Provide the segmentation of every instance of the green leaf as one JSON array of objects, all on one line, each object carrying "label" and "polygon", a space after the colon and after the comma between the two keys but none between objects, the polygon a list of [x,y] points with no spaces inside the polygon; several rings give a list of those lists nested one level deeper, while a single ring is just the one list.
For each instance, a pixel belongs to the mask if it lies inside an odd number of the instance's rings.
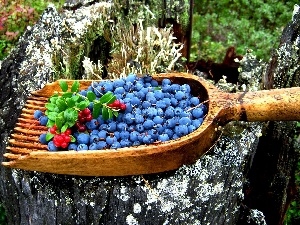
[{"label": "green leaf", "polygon": [[55,120],[58,115],[58,113],[56,112],[49,112],[48,115],[47,114],[49,120],[51,120],[55,121]]},{"label": "green leaf", "polygon": [[74,102],[78,102],[78,101],[80,98],[80,96],[76,95],[75,95],[71,97]]},{"label": "green leaf", "polygon": [[107,101],[106,105],[107,104],[110,104],[114,102],[116,100],[116,96],[113,95],[111,99]]},{"label": "green leaf", "polygon": [[92,114],[93,118],[98,118],[100,114],[102,106],[103,105],[99,102],[95,102],[93,108]]},{"label": "green leaf", "polygon": [[72,122],[72,123],[78,119],[78,113],[75,109],[71,108],[69,108],[65,110],[64,113],[64,118],[66,122]]},{"label": "green leaf", "polygon": [[69,128],[68,124],[65,123],[62,127],[61,130],[62,134],[64,132]]},{"label": "green leaf", "polygon": [[71,139],[71,142],[76,142],[76,138],[74,136],[70,135]]},{"label": "green leaf", "polygon": [[87,97],[90,102],[94,101],[96,98],[96,96],[94,92],[90,91],[87,92]]},{"label": "green leaf", "polygon": [[109,118],[108,108],[107,107],[103,107],[102,110],[102,118],[105,120],[109,119]]},{"label": "green leaf", "polygon": [[73,85],[72,83],[71,92],[75,93],[73,92],[79,92],[79,81],[74,81]]},{"label": "green leaf", "polygon": [[57,94],[53,95],[53,96],[49,98],[49,102],[54,103],[55,103],[58,97],[58,95]]},{"label": "green leaf", "polygon": [[108,117],[109,119],[113,118],[113,111],[110,109],[108,109]]},{"label": "green leaf", "polygon": [[62,91],[65,92],[68,90],[68,85],[66,81],[64,80],[60,80],[59,83],[59,85]]},{"label": "green leaf", "polygon": [[58,130],[62,130],[61,129],[63,126],[65,122],[63,114],[65,112],[60,112],[62,113],[59,113],[55,120],[55,124],[56,124]]},{"label": "green leaf", "polygon": [[54,112],[58,111],[58,109],[56,105],[57,104],[51,103],[46,103],[45,105],[46,109],[48,109],[50,111]]},{"label": "green leaf", "polygon": [[63,110],[67,109],[68,106],[67,105],[64,100],[63,101],[60,97],[58,100],[57,98],[56,104],[58,108],[60,111],[65,111]]},{"label": "green leaf", "polygon": [[49,132],[47,132],[46,137],[46,141],[50,141],[54,136],[55,135]]},{"label": "green leaf", "polygon": [[66,98],[66,103],[69,108],[70,108],[74,107],[76,102],[71,98]]},{"label": "green leaf", "polygon": [[88,107],[90,103],[89,101],[82,101],[78,103],[77,102],[76,107],[81,110],[82,110]]},{"label": "green leaf", "polygon": [[69,92],[65,92],[67,93],[63,93],[62,96],[64,98],[71,98],[73,95],[73,93]]},{"label": "green leaf", "polygon": [[99,100],[102,104],[105,103],[109,102],[112,97],[114,97],[114,96],[112,92],[108,92],[102,96]]},{"label": "green leaf", "polygon": [[117,117],[118,117],[118,113],[119,115],[118,111],[112,110],[114,116]]},{"label": "green leaf", "polygon": [[52,120],[48,119],[48,121],[46,125],[46,127],[50,127],[49,128],[54,126],[55,122],[55,120]]}]

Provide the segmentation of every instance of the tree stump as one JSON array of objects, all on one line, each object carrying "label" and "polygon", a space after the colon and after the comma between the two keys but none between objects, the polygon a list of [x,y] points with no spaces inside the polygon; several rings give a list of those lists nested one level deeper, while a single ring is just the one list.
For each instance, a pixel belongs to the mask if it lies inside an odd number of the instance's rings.
[{"label": "tree stump", "polygon": [[[8,224],[24,225],[35,224],[177,224],[267,224],[281,224],[287,201],[289,183],[293,174],[294,152],[291,136],[293,129],[293,123],[245,123],[237,122],[228,124],[223,130],[223,134],[207,154],[191,165],[186,165],[176,170],[158,174],[121,177],[83,177],[51,174],[25,171],[0,167],[0,200],[6,211]],[[15,50],[2,62],[0,74],[1,99],[0,122],[1,139],[0,146],[0,161],[4,161],[3,155],[6,151],[7,141],[23,106],[31,91],[38,90],[55,76],[54,63],[59,49],[57,41],[73,35],[73,33],[64,33],[64,16],[69,12],[81,16],[79,9],[86,6],[82,3],[75,11],[71,6],[60,14],[52,7],[46,9],[39,22],[24,34]],[[282,36],[291,44],[296,42],[299,48],[299,8]],[[299,80],[299,68],[292,67],[297,72],[281,74],[289,80]],[[271,70],[280,69],[281,62],[286,65],[293,60],[286,55],[284,62],[278,54],[278,62]],[[87,0],[88,7],[98,4]],[[264,129],[268,130],[267,135],[260,136]],[[276,83],[280,88],[287,85]],[[286,47],[283,53],[292,49]],[[279,46],[287,46],[286,41]],[[68,48],[61,51],[69,52]],[[269,143],[274,143],[270,149]],[[81,46],[83,50],[87,46]]]}]

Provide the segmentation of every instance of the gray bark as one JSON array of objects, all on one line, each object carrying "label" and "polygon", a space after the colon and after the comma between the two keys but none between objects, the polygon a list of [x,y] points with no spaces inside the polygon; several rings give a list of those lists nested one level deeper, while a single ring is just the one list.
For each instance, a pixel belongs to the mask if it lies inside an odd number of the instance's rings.
[{"label": "gray bark", "polygon": [[[177,170],[158,174],[123,177],[84,177],[59,175],[25,171],[0,167],[0,199],[6,210],[8,224],[52,224],[186,224],[265,224],[266,219],[268,224],[278,224],[279,218],[272,219],[272,215],[284,212],[283,207],[287,201],[287,189],[292,173],[292,169],[294,149],[291,141],[292,124],[283,122],[267,125],[268,135],[261,138],[257,135],[263,131],[263,125],[259,123],[239,123],[229,124],[223,129],[223,134],[210,151],[195,163],[191,165],[185,165]],[[1,140],[0,145],[0,162],[5,161],[3,155],[6,151],[7,141],[23,106],[31,91],[41,89],[45,83],[50,82],[54,72],[53,65],[50,59],[56,55],[52,40],[65,38],[62,27],[63,15],[58,13],[55,9],[50,7],[46,10],[38,23],[24,34],[17,47],[1,64],[0,79],[1,94],[0,127]],[[299,23],[299,13],[291,23]],[[271,148],[263,143],[277,143]],[[266,159],[272,170],[265,166]],[[295,32],[299,40],[299,29]],[[289,75],[299,77],[299,73]],[[283,77],[289,74],[283,73]]]}]

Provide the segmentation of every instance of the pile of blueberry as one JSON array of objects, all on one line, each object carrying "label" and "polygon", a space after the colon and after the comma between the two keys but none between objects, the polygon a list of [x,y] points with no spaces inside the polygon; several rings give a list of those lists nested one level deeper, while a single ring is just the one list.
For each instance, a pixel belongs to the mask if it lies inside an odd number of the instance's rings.
[{"label": "pile of blueberry", "polygon": [[[68,145],[63,144],[66,150],[85,150],[116,149],[118,148],[163,142],[177,139],[190,133],[197,129],[202,123],[207,111],[206,105],[200,103],[200,97],[191,95],[191,87],[187,84],[181,84],[172,83],[170,79],[163,79],[160,84],[150,76],[139,77],[134,74],[130,74],[125,78],[112,81],[108,80],[92,83],[87,90],[83,90],[78,93],[86,97],[87,91],[93,91],[98,98],[107,92],[111,92],[115,95],[117,100],[109,106],[112,107],[119,107],[120,109],[118,116],[111,119],[104,120],[101,114],[98,118],[90,118],[89,113],[93,111],[93,105],[92,101],[86,110],[87,120],[81,119],[81,125],[73,128],[72,134],[76,140],[72,142],[68,138]],[[42,144],[48,144],[49,151],[55,151],[61,149],[55,145],[52,139],[49,143],[45,139],[45,133],[39,137]],[[45,125],[46,116],[39,113],[39,116],[35,115],[34,118],[39,118],[42,125]],[[83,124],[87,129],[81,128]]]}]

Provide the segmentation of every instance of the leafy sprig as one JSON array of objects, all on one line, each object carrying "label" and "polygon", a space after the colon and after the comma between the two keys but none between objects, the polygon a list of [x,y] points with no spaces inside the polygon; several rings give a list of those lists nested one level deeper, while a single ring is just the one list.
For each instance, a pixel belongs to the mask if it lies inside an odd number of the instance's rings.
[{"label": "leafy sprig", "polygon": [[88,91],[86,96],[79,94],[79,81],[74,81],[69,92],[68,83],[65,80],[59,81],[59,85],[63,93],[55,93],[50,97],[48,101],[45,105],[46,109],[45,113],[48,117],[48,122],[46,126],[50,128],[56,125],[58,133],[64,133],[67,129],[73,127],[78,119],[78,115],[79,111],[83,110],[93,103],[93,109],[92,114],[93,118],[97,118],[101,113],[104,120],[110,119],[118,116],[118,109],[113,108],[108,105],[112,103],[116,100],[116,96],[112,92],[108,92],[103,95],[98,99],[93,91]]}]

